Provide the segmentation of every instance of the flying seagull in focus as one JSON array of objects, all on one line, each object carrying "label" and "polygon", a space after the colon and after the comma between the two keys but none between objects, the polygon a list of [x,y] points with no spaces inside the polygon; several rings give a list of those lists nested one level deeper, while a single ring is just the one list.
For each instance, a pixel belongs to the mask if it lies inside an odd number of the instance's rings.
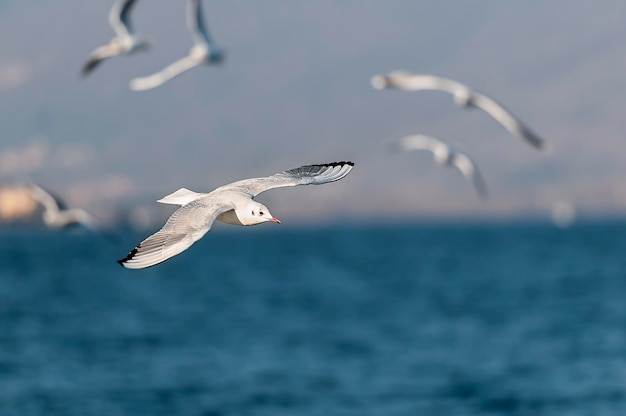
[{"label": "flying seagull in focus", "polygon": [[402,138],[394,142],[396,148],[402,150],[427,150],[432,152],[435,160],[439,165],[456,167],[474,187],[478,195],[482,198],[487,197],[487,188],[478,167],[468,155],[454,148],[450,145],[436,138],[424,135],[410,135]]},{"label": "flying seagull in focus", "polygon": [[93,215],[82,209],[66,209],[62,202],[40,187],[34,184],[29,184],[28,188],[34,200],[41,204],[44,209],[42,216],[43,222],[50,228],[60,229],[75,225],[81,225],[87,228],[94,230],[98,224],[98,220]]},{"label": "flying seagull in focus", "polygon": [[139,91],[151,89],[161,85],[184,72],[202,64],[218,64],[222,62],[225,54],[215,43],[212,39],[206,26],[202,13],[201,0],[188,0],[187,19],[187,25],[193,38],[194,44],[187,56],[169,65],[159,72],[145,77],[134,78],[130,82],[130,88],[135,91]]},{"label": "flying seagull in focus", "polygon": [[371,85],[377,89],[399,89],[407,91],[430,90],[441,90],[452,94],[455,102],[458,106],[468,108],[480,108],[495,119],[511,133],[522,138],[532,146],[541,150],[546,149],[548,143],[538,136],[527,127],[508,110],[502,105],[493,99],[487,96],[474,91],[465,85],[450,79],[431,75],[415,74],[404,71],[395,71],[385,75],[377,75],[371,78]]},{"label": "flying seagull in focus", "polygon": [[268,222],[281,223],[278,219],[272,216],[267,207],[253,200],[259,194],[271,189],[290,186],[328,183],[342,179],[352,170],[354,162],[336,162],[326,164],[308,165],[278,173],[268,177],[247,179],[222,186],[209,193],[198,193],[182,188],[156,202],[182,206],[172,214],[161,230],[141,242],[124,258],[118,261],[124,267],[137,269],[156,265],[184,251],[206,234],[215,220],[234,225],[248,226]]},{"label": "flying seagull in focus", "polygon": [[109,15],[109,23],[116,35],[109,43],[94,50],[82,70],[82,74],[86,76],[92,72],[104,59],[123,54],[131,54],[135,52],[149,48],[150,44],[147,40],[134,36],[130,19],[130,12],[137,0],[118,0],[111,9]]},{"label": "flying seagull in focus", "polygon": [[352,170],[354,163],[346,161],[324,164],[308,165],[278,173],[268,177],[246,179],[222,186],[209,193],[198,193],[182,188],[156,202],[178,205],[182,206],[171,215],[161,230],[142,241],[123,259],[118,260],[119,265],[132,269],[139,269],[149,267],[163,262],[187,249],[206,234],[216,220],[232,225],[249,226],[267,222],[281,223],[272,215],[267,207],[253,200],[257,195],[270,189],[301,185],[318,185],[340,180]]}]

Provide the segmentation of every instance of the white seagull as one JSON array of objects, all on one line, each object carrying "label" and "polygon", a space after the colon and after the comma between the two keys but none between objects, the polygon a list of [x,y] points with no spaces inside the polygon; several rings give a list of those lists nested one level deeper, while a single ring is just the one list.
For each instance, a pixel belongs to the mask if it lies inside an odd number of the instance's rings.
[{"label": "white seagull", "polygon": [[473,160],[466,154],[454,148],[450,145],[436,138],[424,135],[409,135],[402,138],[393,143],[401,150],[428,150],[432,152],[435,160],[439,165],[456,167],[474,187],[478,195],[483,198],[487,196],[487,188],[480,172]]},{"label": "white seagull", "polygon": [[156,265],[184,251],[206,234],[216,220],[227,224],[247,226],[268,222],[281,223],[272,215],[267,207],[252,199],[264,191],[276,188],[300,185],[317,185],[340,180],[352,170],[354,163],[346,161],[325,164],[308,165],[278,173],[268,177],[246,179],[222,186],[208,193],[197,193],[183,188],[157,201],[158,203],[181,205],[169,218],[161,230],[142,241],[125,257],[117,261],[121,266],[132,269],[140,269]]},{"label": "white seagull", "polygon": [[132,27],[129,14],[136,0],[118,0],[111,9],[109,15],[109,23],[113,29],[116,35],[109,43],[94,50],[82,70],[82,74],[86,76],[91,73],[100,62],[107,58],[123,54],[130,54],[142,50],[148,49],[151,45],[147,40],[133,35]]},{"label": "white seagull", "polygon": [[465,85],[453,80],[437,76],[410,73],[405,71],[395,71],[385,75],[377,75],[371,78],[371,85],[377,89],[399,89],[408,91],[429,90],[441,90],[452,94],[455,102],[458,106],[468,108],[480,108],[495,119],[511,133],[524,139],[532,146],[541,150],[547,148],[547,142],[534,133],[501,104],[487,96],[472,90]]},{"label": "white seagull", "polygon": [[193,68],[201,64],[218,64],[222,62],[225,54],[215,43],[212,39],[207,29],[202,15],[201,4],[201,0],[189,0],[188,4],[187,19],[187,24],[188,28],[191,32],[194,44],[187,56],[171,64],[160,71],[154,74],[144,77],[135,78],[130,81],[130,89],[136,91],[140,91],[154,88],[159,86],[188,70]]},{"label": "white seagull", "polygon": [[48,227],[58,229],[76,225],[81,225],[93,230],[98,226],[98,221],[93,215],[82,209],[66,209],[61,201],[55,198],[49,193],[40,187],[34,184],[29,184],[28,187],[34,200],[40,203],[44,209],[42,217],[43,221]]}]

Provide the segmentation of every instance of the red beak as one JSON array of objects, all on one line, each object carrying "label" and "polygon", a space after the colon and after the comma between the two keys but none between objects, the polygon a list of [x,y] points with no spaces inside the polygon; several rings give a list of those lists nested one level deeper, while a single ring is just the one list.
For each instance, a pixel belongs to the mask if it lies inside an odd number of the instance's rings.
[{"label": "red beak", "polygon": [[281,224],[280,220],[276,219],[278,218],[272,217],[269,221],[279,224]]}]

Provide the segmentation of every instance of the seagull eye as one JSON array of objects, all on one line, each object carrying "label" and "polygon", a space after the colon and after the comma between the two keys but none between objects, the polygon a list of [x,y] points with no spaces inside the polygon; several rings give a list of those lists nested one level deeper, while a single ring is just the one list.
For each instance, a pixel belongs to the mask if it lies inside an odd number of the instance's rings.
[{"label": "seagull eye", "polygon": [[261,212],[260,210],[259,215],[263,216],[264,214],[262,210]]}]

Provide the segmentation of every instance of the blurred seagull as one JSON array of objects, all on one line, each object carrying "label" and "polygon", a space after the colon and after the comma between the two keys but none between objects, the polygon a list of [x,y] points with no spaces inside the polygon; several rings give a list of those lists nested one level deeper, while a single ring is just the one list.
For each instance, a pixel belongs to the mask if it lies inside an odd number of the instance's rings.
[{"label": "blurred seagull", "polygon": [[343,161],[333,163],[304,166],[278,173],[268,177],[246,179],[222,186],[209,193],[198,193],[182,188],[156,202],[178,205],[182,206],[172,214],[161,230],[142,241],[123,259],[118,260],[119,264],[127,268],[134,269],[146,268],[160,263],[184,251],[206,234],[216,220],[227,224],[247,226],[268,222],[281,223],[272,215],[267,207],[253,200],[260,193],[276,188],[300,185],[318,185],[340,180],[352,170],[354,163]]},{"label": "blurred seagull", "polygon": [[134,37],[129,14],[136,0],[118,0],[111,9],[109,15],[109,23],[113,29],[116,35],[109,43],[94,50],[82,70],[82,74],[86,76],[92,72],[104,59],[123,54],[129,54],[149,48],[151,44],[146,40],[135,36]]},{"label": "blurred seagull", "polygon": [[201,0],[189,0],[187,14],[187,24],[188,28],[191,32],[194,44],[187,56],[169,65],[159,72],[145,77],[134,78],[130,82],[130,88],[135,91],[140,91],[154,88],[159,86],[188,70],[193,68],[201,64],[218,64],[222,62],[224,58],[224,52],[220,50],[212,39],[207,29],[202,15]]},{"label": "blurred seagull", "polygon": [[431,75],[414,74],[406,71],[397,71],[384,75],[377,75],[371,78],[371,85],[377,89],[389,89],[394,88],[408,91],[429,90],[441,90],[453,94],[455,102],[458,106],[468,108],[476,107],[481,109],[495,119],[511,133],[524,139],[532,146],[541,150],[546,149],[547,142],[535,134],[501,104],[489,97],[474,91],[465,85],[450,79]]},{"label": "blurred seagull", "polygon": [[34,184],[29,184],[28,188],[33,198],[43,206],[44,210],[42,217],[43,221],[48,227],[58,229],[68,227],[74,225],[81,225],[94,230],[99,221],[96,218],[85,210],[79,209],[65,209],[61,201],[55,198],[49,193],[40,187]]},{"label": "blurred seagull", "polygon": [[459,169],[469,182],[472,183],[478,195],[482,198],[487,197],[487,189],[481,174],[476,165],[470,157],[464,153],[454,148],[450,145],[436,138],[424,135],[410,135],[402,138],[394,142],[395,146],[401,150],[428,150],[432,152],[435,160],[439,165],[446,166],[453,166]]}]

